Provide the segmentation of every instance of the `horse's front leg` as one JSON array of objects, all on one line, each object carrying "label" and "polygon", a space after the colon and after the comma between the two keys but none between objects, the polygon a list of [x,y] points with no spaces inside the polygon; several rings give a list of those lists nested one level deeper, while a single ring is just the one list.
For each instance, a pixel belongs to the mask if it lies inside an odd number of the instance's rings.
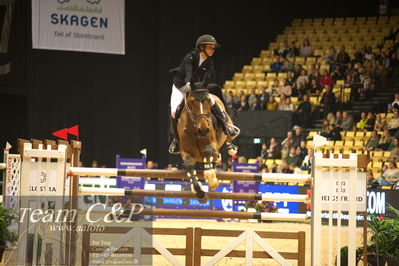
[{"label": "horse's front leg", "polygon": [[195,168],[195,162],[192,158],[191,155],[185,152],[182,152],[182,158],[184,162],[185,166],[185,168],[187,171],[187,175],[191,184],[191,189],[193,193],[195,193],[197,198],[200,203],[205,203],[208,201],[208,197],[204,191],[203,191],[201,182],[198,179]]},{"label": "horse's front leg", "polygon": [[227,136],[226,141],[226,147],[229,155],[232,156],[236,155],[238,150],[238,146],[233,144],[233,138],[232,140],[231,136]]},{"label": "horse's front leg", "polygon": [[219,183],[216,176],[215,164],[214,163],[218,158],[219,157],[219,153],[216,147],[211,146],[213,145],[207,145],[209,146],[205,148],[203,156],[204,158],[204,177],[208,184],[211,190],[215,190],[219,187]]}]

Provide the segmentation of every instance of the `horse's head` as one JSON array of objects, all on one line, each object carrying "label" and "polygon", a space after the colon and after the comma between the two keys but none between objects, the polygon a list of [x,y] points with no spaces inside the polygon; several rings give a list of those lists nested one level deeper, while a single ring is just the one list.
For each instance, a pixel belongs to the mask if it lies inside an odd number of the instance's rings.
[{"label": "horse's head", "polygon": [[211,115],[210,117],[211,109],[211,102],[209,94],[207,91],[195,91],[187,96],[187,110],[191,120],[192,120],[196,133],[200,137],[207,137],[211,129],[212,124]]}]

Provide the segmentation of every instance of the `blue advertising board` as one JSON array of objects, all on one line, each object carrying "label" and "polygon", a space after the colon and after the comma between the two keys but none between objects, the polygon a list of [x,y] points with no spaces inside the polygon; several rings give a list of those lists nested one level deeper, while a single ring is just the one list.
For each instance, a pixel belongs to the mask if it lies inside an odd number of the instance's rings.
[{"label": "blue advertising board", "polygon": [[[261,184],[257,187],[262,194],[267,193],[272,194],[270,195],[277,194],[298,194],[298,186],[276,185],[271,185]],[[298,213],[298,204],[299,203],[295,202],[279,201],[281,202],[276,202],[276,204],[278,208],[278,212],[281,213]]]},{"label": "blue advertising board", "polygon": [[[145,169],[146,167],[146,158],[144,157],[140,159],[132,158],[123,158],[118,155],[116,155],[116,167],[119,169]],[[119,176],[117,177],[116,178],[116,186],[119,188],[140,189],[143,189],[144,187],[145,178],[139,177],[123,177]]]},{"label": "blue advertising board", "polygon": [[[259,182],[255,181],[233,181],[233,191],[236,193],[258,193],[258,188]],[[234,172],[246,172],[257,173],[259,172],[259,168],[258,164],[241,163],[233,162],[232,166]],[[233,203],[233,210],[236,211],[246,211],[246,205],[247,201],[242,201],[234,200]]]}]

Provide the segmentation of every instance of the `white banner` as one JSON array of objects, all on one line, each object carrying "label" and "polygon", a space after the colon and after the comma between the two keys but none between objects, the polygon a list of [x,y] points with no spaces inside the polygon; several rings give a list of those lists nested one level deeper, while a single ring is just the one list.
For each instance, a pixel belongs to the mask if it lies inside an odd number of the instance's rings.
[{"label": "white banner", "polygon": [[32,36],[33,48],[40,49],[65,50],[117,54],[125,54],[125,15],[124,0],[32,0]]}]

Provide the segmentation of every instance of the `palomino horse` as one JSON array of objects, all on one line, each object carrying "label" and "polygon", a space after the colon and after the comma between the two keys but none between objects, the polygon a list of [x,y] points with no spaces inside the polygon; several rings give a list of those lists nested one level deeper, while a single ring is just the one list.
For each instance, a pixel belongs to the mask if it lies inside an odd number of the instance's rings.
[{"label": "palomino horse", "polygon": [[[195,169],[195,163],[204,163],[204,177],[208,184],[210,189],[214,190],[218,188],[219,183],[216,177],[216,172],[213,163],[221,157],[219,151],[222,145],[226,142],[229,147],[228,151],[230,155],[235,155],[237,151],[235,146],[231,145],[232,141],[231,137],[226,135],[220,127],[215,127],[214,121],[212,120],[211,111],[212,106],[209,93],[207,89],[196,90],[186,95],[184,105],[178,123],[177,127],[180,144],[181,156],[184,162],[188,177],[191,183],[192,190],[196,195],[199,201],[204,204],[208,199],[207,194],[203,191],[201,182],[198,180]],[[218,105],[225,111],[225,106],[217,96],[212,95]],[[229,116],[229,123],[233,123],[232,122]]]}]

